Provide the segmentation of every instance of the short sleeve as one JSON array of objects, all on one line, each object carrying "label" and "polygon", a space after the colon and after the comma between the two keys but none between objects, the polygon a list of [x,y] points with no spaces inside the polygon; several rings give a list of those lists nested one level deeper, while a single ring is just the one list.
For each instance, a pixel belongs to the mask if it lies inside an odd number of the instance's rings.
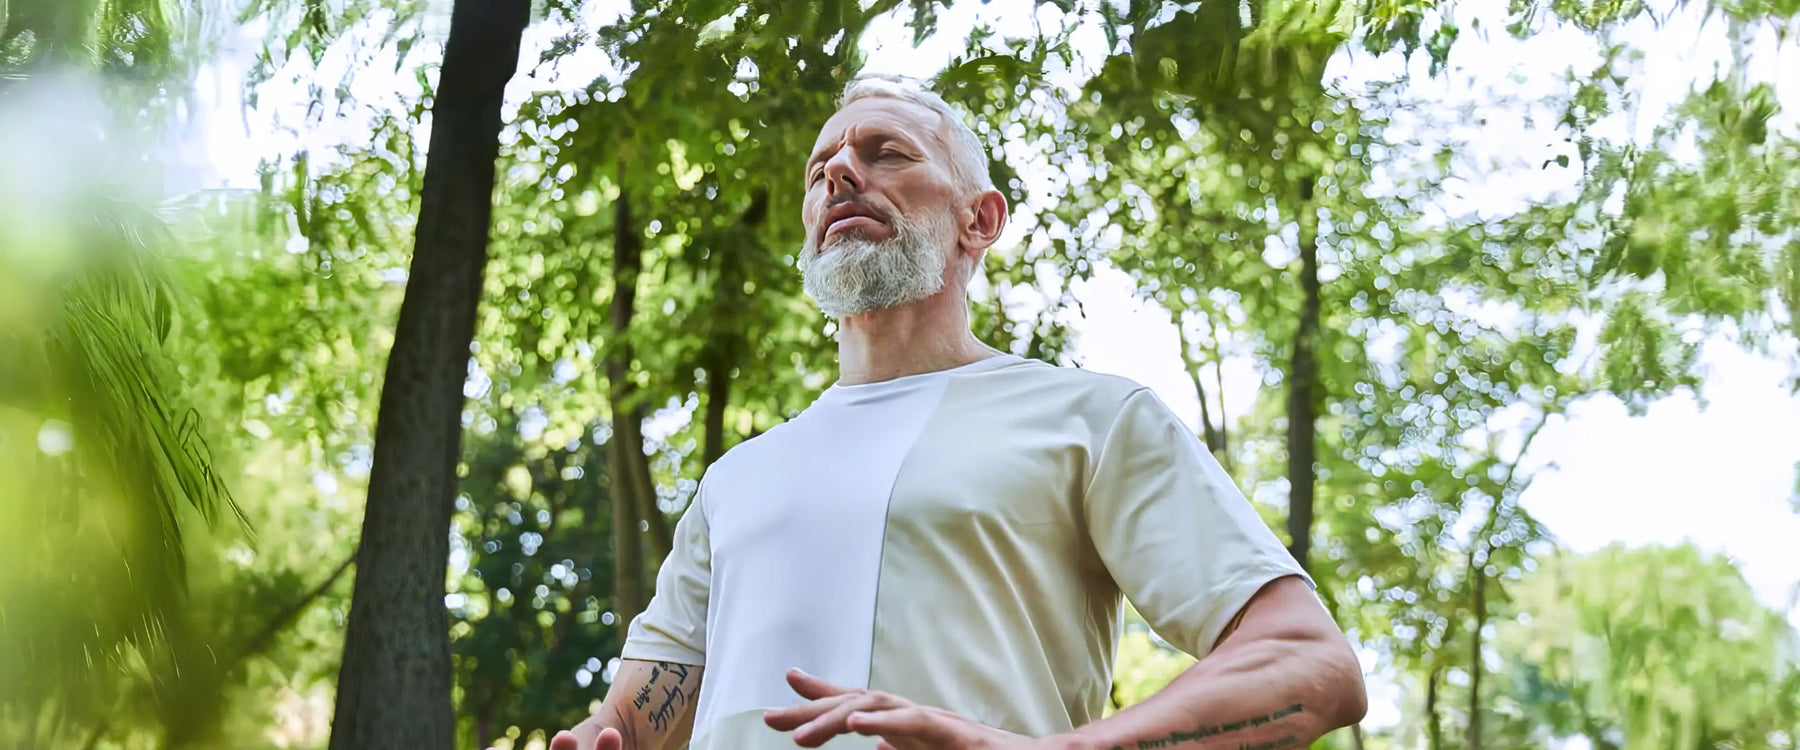
[{"label": "short sleeve", "polygon": [[1101,446],[1085,499],[1085,516],[1094,546],[1116,584],[1160,637],[1199,659],[1208,654],[1229,622],[1262,587],[1275,579],[1296,574],[1311,581],[1205,446],[1150,390],[1141,388],[1128,397]]},{"label": "short sleeve", "polygon": [[621,656],[625,659],[669,662],[699,666],[704,664],[706,629],[711,577],[711,551],[708,522],[702,503],[704,488],[702,483],[702,490],[674,528],[671,552],[658,571],[654,594],[643,612],[631,622]]}]

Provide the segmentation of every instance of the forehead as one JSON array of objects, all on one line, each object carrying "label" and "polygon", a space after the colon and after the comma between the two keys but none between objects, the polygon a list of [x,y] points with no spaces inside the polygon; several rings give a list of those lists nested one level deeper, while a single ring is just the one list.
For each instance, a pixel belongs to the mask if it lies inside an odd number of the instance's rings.
[{"label": "forehead", "polygon": [[846,131],[852,128],[897,131],[923,141],[940,142],[943,123],[941,114],[925,106],[897,98],[884,96],[872,96],[854,101],[837,112],[822,127],[814,146],[814,152],[843,140]]}]

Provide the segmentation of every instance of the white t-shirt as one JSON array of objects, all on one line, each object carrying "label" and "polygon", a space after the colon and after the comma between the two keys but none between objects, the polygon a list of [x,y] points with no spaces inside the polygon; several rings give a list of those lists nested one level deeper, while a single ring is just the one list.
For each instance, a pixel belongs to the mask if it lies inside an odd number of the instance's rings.
[{"label": "white t-shirt", "polygon": [[[1151,392],[1125,379],[1003,355],[950,370],[861,385],[834,385],[798,417],[730,450],[704,476],[695,501],[676,526],[673,552],[659,571],[654,598],[630,627],[623,658],[705,665],[692,745],[695,750],[793,748],[791,736],[765,728],[762,712],[800,702],[783,677],[794,666],[843,686],[882,690],[1021,734],[1045,737],[1099,719],[1108,699],[1124,595],[1162,638],[1196,657],[1206,656],[1233,615],[1268,581],[1303,572],[1204,446]],[[874,739],[849,735],[827,744],[828,748],[873,748]]]}]

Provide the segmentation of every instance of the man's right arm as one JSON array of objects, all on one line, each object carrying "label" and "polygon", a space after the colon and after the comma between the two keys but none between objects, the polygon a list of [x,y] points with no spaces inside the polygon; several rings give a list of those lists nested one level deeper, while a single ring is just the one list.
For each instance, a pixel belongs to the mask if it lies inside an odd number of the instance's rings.
[{"label": "man's right arm", "polygon": [[620,660],[601,708],[571,731],[559,732],[552,740],[550,750],[675,750],[689,743],[698,701],[705,655],[707,612],[710,601],[711,547],[704,504],[709,480],[703,478],[690,507],[676,524],[671,552],[659,568],[654,595],[640,614],[625,627],[623,654],[632,657]]},{"label": "man's right arm", "polygon": [[[622,660],[601,707],[594,714],[571,730],[558,733],[551,743],[551,750],[676,750],[685,746],[690,740],[704,667],[660,661]],[[602,730],[615,729],[622,740],[621,744],[601,743]]]}]

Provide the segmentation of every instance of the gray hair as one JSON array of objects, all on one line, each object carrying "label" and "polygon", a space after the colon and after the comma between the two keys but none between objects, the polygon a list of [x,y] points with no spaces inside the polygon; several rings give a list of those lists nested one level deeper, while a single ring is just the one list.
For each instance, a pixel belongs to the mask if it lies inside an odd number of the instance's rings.
[{"label": "gray hair", "polygon": [[989,171],[988,154],[981,140],[956,110],[937,94],[907,79],[885,76],[869,76],[856,78],[848,84],[839,101],[840,109],[856,101],[867,98],[884,97],[901,100],[928,108],[939,114],[949,126],[950,172],[961,188],[970,194],[994,188]]}]

